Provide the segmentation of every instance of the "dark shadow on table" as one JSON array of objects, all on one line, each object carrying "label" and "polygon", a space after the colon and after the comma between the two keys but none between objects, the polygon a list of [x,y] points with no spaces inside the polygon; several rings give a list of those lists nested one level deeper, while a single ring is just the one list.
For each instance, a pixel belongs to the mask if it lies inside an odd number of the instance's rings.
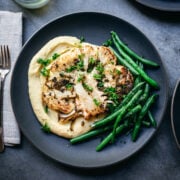
[{"label": "dark shadow on table", "polygon": [[171,12],[156,10],[142,5],[138,3],[133,0],[128,0],[132,5],[133,6],[135,7],[140,11],[146,15],[152,18],[162,20],[160,21],[173,22],[179,22],[180,20],[180,12]]}]

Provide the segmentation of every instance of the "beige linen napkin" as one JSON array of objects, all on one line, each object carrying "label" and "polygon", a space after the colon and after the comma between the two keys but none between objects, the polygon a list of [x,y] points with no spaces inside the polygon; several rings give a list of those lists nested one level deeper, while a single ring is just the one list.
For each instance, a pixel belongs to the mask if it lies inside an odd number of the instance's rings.
[{"label": "beige linen napkin", "polygon": [[11,60],[11,70],[9,74],[7,76],[5,80],[4,89],[4,98],[3,117],[4,117],[3,124],[4,139],[5,145],[10,145],[10,146],[21,143],[20,142],[20,132],[15,117],[13,113],[10,96],[10,84],[12,72],[16,59],[21,49],[22,45],[22,13],[16,13],[4,11],[0,11],[0,45],[8,45],[10,50]]}]

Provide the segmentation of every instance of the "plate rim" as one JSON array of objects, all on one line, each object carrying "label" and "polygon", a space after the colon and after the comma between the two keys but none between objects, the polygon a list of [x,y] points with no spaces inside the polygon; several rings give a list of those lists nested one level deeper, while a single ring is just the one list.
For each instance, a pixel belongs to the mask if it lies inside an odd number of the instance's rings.
[{"label": "plate rim", "polygon": [[[165,68],[164,63],[156,47],[151,41],[141,30],[131,23],[124,19],[120,17],[107,13],[103,12],[89,11],[81,11],[77,12],[67,13],[52,19],[43,25],[33,33],[32,34],[26,41],[22,47],[17,58],[16,59],[12,74],[13,75],[18,62],[18,60],[21,54],[33,37],[37,35],[40,31],[47,27],[50,24],[60,19],[70,16],[84,14],[97,14],[103,16],[108,16],[114,18],[115,18],[124,22],[133,28],[144,36],[146,40],[150,43],[162,65],[162,68],[164,79],[166,79],[165,84],[166,90],[166,94],[164,102],[165,102],[165,105],[163,109],[162,115],[160,118],[158,127],[150,134],[146,141],[142,144],[140,148],[139,148],[133,153],[129,155],[125,158],[121,160],[117,160],[113,162],[107,164],[99,165],[93,165],[95,166],[89,165],[82,165],[71,163],[67,163],[63,161],[59,161],[58,159],[47,153],[41,148],[34,143],[28,136],[23,128],[20,127],[22,126],[18,124],[23,134],[34,147],[49,158],[67,166],[72,167],[84,169],[88,169],[101,168],[107,167],[121,163],[128,160],[130,158],[138,153],[144,148],[144,146],[152,140],[160,126],[163,120],[167,107],[169,96],[169,80],[167,74],[167,72]],[[13,76],[12,76],[10,81],[10,90],[11,102],[13,101],[12,94],[13,89],[12,88],[12,82]],[[16,118],[17,119],[15,110],[14,105],[15,107],[14,103],[12,103],[13,111]]]},{"label": "plate rim", "polygon": [[175,133],[174,119],[174,104],[177,92],[177,89],[180,85],[180,78],[179,78],[176,83],[173,93],[171,103],[171,124],[173,135],[174,136],[177,147],[180,149],[180,144],[178,140],[177,141],[176,131]]},{"label": "plate rim", "polygon": [[161,7],[159,2],[158,5],[155,5],[152,3],[147,2],[143,0],[135,0],[136,2],[140,4],[149,8],[150,8],[160,11],[165,12],[169,12],[176,13],[180,12],[180,2],[178,2],[178,7],[176,3],[176,6],[170,2],[169,3],[174,6],[168,7],[163,5],[167,4],[166,2],[162,2],[163,6],[162,5]]}]

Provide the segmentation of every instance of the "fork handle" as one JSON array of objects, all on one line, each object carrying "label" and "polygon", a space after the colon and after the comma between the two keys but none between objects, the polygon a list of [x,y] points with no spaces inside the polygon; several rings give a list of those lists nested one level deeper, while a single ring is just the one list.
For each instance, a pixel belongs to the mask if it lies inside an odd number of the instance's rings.
[{"label": "fork handle", "polygon": [[4,149],[4,145],[3,134],[3,91],[4,87],[3,89],[4,85],[4,79],[0,74],[0,151],[1,153]]}]

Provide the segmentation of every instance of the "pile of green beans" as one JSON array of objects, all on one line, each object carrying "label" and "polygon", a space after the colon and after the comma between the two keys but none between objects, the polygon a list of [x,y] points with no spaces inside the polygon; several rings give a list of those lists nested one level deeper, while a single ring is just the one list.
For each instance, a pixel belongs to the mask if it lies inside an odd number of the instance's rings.
[{"label": "pile of green beans", "polygon": [[116,32],[112,31],[111,34],[111,40],[109,40],[105,43],[114,53],[117,58],[119,64],[125,66],[134,76],[134,86],[130,92],[126,95],[119,105],[115,108],[113,112],[101,120],[93,123],[90,131],[77,137],[70,139],[71,144],[74,144],[82,142],[94,137],[98,136],[99,134],[106,133],[107,135],[100,143],[96,148],[96,151],[100,151],[108,145],[113,143],[119,135],[124,133],[131,132],[131,138],[134,143],[137,139],[141,132],[142,128],[147,128],[152,127],[156,128],[157,126],[156,120],[155,120],[151,111],[151,107],[155,102],[158,96],[156,93],[155,95],[153,89],[159,89],[158,83],[154,80],[145,72],[144,67],[149,68],[147,67],[152,67],[156,68],[160,66],[152,61],[141,57],[133,51],[122,42]]}]

